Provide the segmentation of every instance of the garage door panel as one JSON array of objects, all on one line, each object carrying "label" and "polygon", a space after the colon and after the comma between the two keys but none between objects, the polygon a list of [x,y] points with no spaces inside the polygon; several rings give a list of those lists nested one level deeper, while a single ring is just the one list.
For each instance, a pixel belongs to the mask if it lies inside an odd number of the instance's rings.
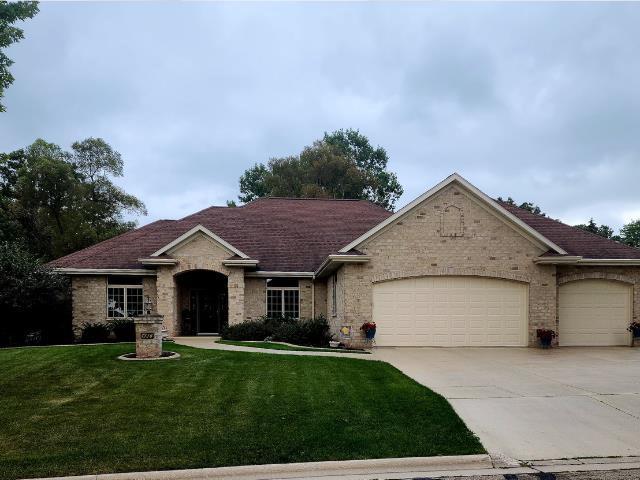
[{"label": "garage door panel", "polygon": [[374,320],[378,324],[377,345],[448,346],[517,346],[526,345],[527,299],[527,286],[521,283],[489,278],[442,276],[384,282],[374,285]]},{"label": "garage door panel", "polygon": [[628,345],[630,336],[626,329],[631,321],[632,307],[632,287],[624,283],[605,280],[581,280],[562,285],[559,289],[559,344],[567,346],[591,346]]}]

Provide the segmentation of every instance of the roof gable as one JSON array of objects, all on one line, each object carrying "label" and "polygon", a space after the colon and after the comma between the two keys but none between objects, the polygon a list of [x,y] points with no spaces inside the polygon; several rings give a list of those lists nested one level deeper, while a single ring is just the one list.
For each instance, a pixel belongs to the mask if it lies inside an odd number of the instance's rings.
[{"label": "roof gable", "polygon": [[556,253],[563,255],[567,253],[566,251],[516,216],[504,208],[497,202],[492,199],[478,189],[458,174],[454,173],[432,188],[428,190],[401,209],[374,227],[339,250],[340,253],[345,253],[357,248],[369,239],[396,222],[430,198],[434,196],[451,184],[456,183],[466,190],[477,202],[500,217],[517,230],[533,239]]},{"label": "roof gable", "polygon": [[150,255],[152,257],[157,257],[165,253],[169,253],[192,240],[196,236],[202,234],[227,251],[232,255],[236,255],[243,259],[247,259],[250,257],[245,254],[202,225],[198,224],[186,232],[165,245]]}]

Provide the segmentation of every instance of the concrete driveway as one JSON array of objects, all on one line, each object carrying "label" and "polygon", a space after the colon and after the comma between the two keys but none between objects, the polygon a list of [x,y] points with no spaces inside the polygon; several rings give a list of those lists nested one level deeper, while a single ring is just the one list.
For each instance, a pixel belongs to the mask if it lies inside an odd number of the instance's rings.
[{"label": "concrete driveway", "polygon": [[548,350],[519,348],[377,348],[373,356],[392,364],[419,382],[446,397],[471,430],[477,434],[490,453],[500,453],[519,460],[640,455],[640,350],[627,347],[566,347]]}]

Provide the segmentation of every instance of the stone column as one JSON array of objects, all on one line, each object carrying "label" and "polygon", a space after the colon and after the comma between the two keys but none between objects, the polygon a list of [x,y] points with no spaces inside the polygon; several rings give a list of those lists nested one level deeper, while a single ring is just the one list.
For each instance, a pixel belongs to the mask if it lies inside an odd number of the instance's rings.
[{"label": "stone column", "polygon": [[157,312],[164,317],[165,324],[169,337],[174,337],[180,335],[179,324],[176,309],[176,301],[177,289],[175,285],[175,281],[172,268],[163,266],[157,268],[156,287],[157,294],[156,309]]},{"label": "stone column", "polygon": [[159,315],[146,315],[134,319],[136,334],[136,358],[159,358],[162,354],[162,332],[163,316]]},{"label": "stone column", "polygon": [[244,269],[240,268],[231,268],[228,278],[228,321],[230,325],[236,324],[244,321]]}]

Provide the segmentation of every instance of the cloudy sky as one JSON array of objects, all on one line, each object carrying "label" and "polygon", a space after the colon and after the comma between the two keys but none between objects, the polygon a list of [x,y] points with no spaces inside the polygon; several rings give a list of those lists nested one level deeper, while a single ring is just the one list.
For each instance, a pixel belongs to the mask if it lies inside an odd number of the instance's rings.
[{"label": "cloudy sky", "polygon": [[150,215],[139,219],[142,224],[160,218],[176,218],[237,196],[239,175],[253,163],[296,153],[326,131],[355,127],[390,153],[390,169],[396,172],[405,190],[400,207],[456,170],[488,194],[537,202],[551,216],[573,224],[590,218],[617,227],[640,215],[640,4],[527,4],[359,3],[351,4],[241,3],[44,3],[38,16],[24,25],[26,39],[9,50],[16,82],[6,93],[7,113],[0,114],[0,152],[20,148],[40,137],[68,148],[73,141],[95,135],[106,139],[125,159],[125,177],[118,183],[145,201]]}]

